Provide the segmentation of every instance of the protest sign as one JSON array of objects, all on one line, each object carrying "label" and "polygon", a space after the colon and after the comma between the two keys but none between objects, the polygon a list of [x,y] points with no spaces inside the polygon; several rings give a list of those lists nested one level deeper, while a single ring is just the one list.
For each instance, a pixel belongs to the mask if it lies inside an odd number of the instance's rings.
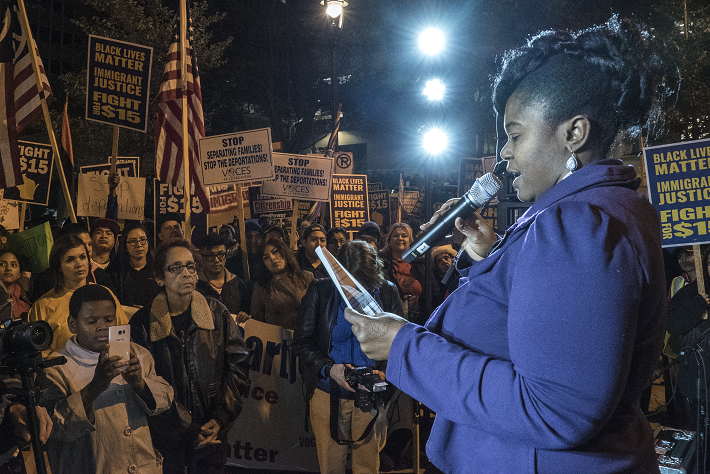
[{"label": "protest sign", "polygon": [[20,227],[20,203],[15,201],[11,201],[0,199],[0,223],[6,230],[19,229]]},{"label": "protest sign", "polygon": [[293,216],[293,199],[285,198],[281,198],[263,195],[258,187],[249,188],[249,197],[250,211],[252,218],[257,219],[260,217],[267,217],[275,219],[281,219]]},{"label": "protest sign", "polygon": [[199,142],[201,169],[205,185],[216,185],[274,178],[274,166],[272,161],[271,140],[271,133],[269,128],[201,138]]},{"label": "protest sign", "polygon": [[263,180],[261,194],[307,200],[311,201],[326,202],[330,201],[330,194],[332,175],[332,159],[327,157],[273,153],[274,170],[275,176],[273,180]]},{"label": "protest sign", "polygon": [[[110,164],[100,164],[96,165],[89,165],[80,167],[80,173],[82,174],[103,175],[108,176],[110,172],[111,166]],[[116,168],[118,174],[122,177],[137,177],[135,171],[136,169],[133,163],[127,162],[122,163],[117,163]]]},{"label": "protest sign", "polygon": [[404,211],[408,213],[412,213],[419,197],[419,191],[402,191],[401,196],[398,196],[402,205]]},{"label": "protest sign", "polygon": [[662,245],[666,247],[700,244],[710,242],[710,170],[710,140],[699,140],[644,148],[644,161],[648,183],[649,199],[659,213],[661,223]]},{"label": "protest sign", "polygon": [[23,176],[23,184],[19,186],[5,189],[4,192],[4,199],[8,200],[17,201],[46,206],[49,204],[49,194],[54,160],[51,145],[35,143],[23,141],[19,141],[21,171]]},{"label": "protest sign", "polygon": [[382,183],[380,182],[372,183],[368,182],[368,192],[371,192],[378,191],[382,190]]},{"label": "protest sign", "polygon": [[249,352],[250,370],[249,375],[250,383],[247,393],[243,398],[243,408],[228,436],[228,464],[270,472],[287,470],[292,471],[319,472],[314,435],[311,429],[304,426],[306,403],[303,398],[301,377],[298,370],[297,360],[292,348],[292,331],[276,326],[249,319],[244,325],[244,341]]},{"label": "protest sign", "polygon": [[389,229],[390,223],[390,194],[388,190],[369,190],[373,188],[368,184],[368,192],[370,215],[370,219],[381,227],[383,226]]},{"label": "protest sign", "polygon": [[[154,179],[154,221],[157,222],[160,214],[164,214],[170,212],[177,212],[184,216],[184,205],[183,188],[180,186],[173,186],[169,184],[161,183],[158,179]],[[202,207],[197,196],[191,194],[191,218],[192,236],[203,236],[207,234],[207,216]],[[155,229],[156,240],[159,229]]]},{"label": "protest sign", "polygon": [[[100,174],[85,174],[79,173],[77,205],[77,215],[81,216],[106,217],[106,209],[109,193],[108,176]],[[117,187],[118,219],[143,220],[145,207],[145,178],[135,177],[123,177]]]},{"label": "protest sign", "polygon": [[145,132],[147,128],[147,115],[151,72],[152,48],[89,34],[89,43],[87,67],[87,86],[86,119]]},{"label": "protest sign", "polygon": [[351,239],[355,234],[364,223],[369,220],[369,210],[367,186],[367,175],[355,175],[335,174],[333,177],[331,207],[330,205],[332,227],[343,227],[350,235]]},{"label": "protest sign", "polygon": [[27,263],[27,270],[33,274],[40,273],[49,267],[49,256],[53,243],[53,239],[51,229],[49,223],[45,223],[24,231],[16,233],[8,234],[7,248],[11,250],[19,256],[23,257]]},{"label": "protest sign", "polygon": [[[140,172],[140,168],[139,164],[140,158],[138,157],[123,157],[117,156],[117,164],[131,163],[133,167],[134,172],[133,176],[139,176]],[[107,159],[107,163],[109,164],[111,163],[111,159],[110,155]]]},{"label": "protest sign", "polygon": [[[489,172],[492,172],[495,166],[496,160],[496,156],[489,156],[491,157],[475,158],[461,158],[459,162],[459,171],[458,192],[460,196],[467,192],[473,185],[476,179]],[[494,197],[494,204],[496,201],[497,197]]]},{"label": "protest sign", "polygon": [[[232,224],[235,218],[238,214],[238,197],[237,190],[238,184],[224,184],[222,185],[209,186],[210,196],[210,211],[207,216],[208,231],[217,231],[222,224]],[[249,186],[260,186],[261,182],[256,182],[242,183],[241,188],[244,219],[250,219],[249,204]]]}]

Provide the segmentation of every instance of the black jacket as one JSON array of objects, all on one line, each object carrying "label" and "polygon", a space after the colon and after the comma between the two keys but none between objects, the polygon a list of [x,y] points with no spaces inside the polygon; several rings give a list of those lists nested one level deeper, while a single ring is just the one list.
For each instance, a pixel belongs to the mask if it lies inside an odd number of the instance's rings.
[{"label": "black jacket", "polygon": [[[302,300],[295,329],[293,346],[299,360],[300,370],[306,386],[307,399],[310,400],[314,392],[321,369],[326,365],[334,362],[329,355],[331,347],[331,334],[337,318],[336,295],[338,290],[330,279],[321,279],[312,281],[306,294]],[[380,297],[382,310],[402,316],[403,312],[402,304],[397,289],[393,283],[386,281],[380,289]],[[385,371],[386,361],[378,363],[377,369]]]},{"label": "black jacket", "polygon": [[155,361],[156,373],[165,379],[174,389],[175,401],[169,410],[160,415],[151,418],[151,434],[156,445],[162,451],[174,451],[183,445],[177,441],[180,437],[195,440],[203,424],[214,418],[220,423],[220,437],[225,436],[242,409],[242,398],[248,387],[248,353],[241,334],[229,312],[219,301],[204,297],[196,291],[192,295],[191,313],[192,318],[186,331],[184,344],[173,328],[165,294],[161,293],[153,302],[151,306],[142,308],[130,319],[131,335],[133,341],[149,350]]}]

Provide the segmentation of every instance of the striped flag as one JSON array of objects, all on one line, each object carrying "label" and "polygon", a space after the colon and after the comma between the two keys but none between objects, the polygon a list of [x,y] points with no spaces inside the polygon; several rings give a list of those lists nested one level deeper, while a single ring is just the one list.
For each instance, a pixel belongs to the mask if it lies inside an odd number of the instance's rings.
[{"label": "striped flag", "polygon": [[62,128],[61,141],[62,149],[60,153],[61,154],[62,164],[67,184],[71,188],[73,187],[74,169],[73,149],[70,130],[68,114],[68,95],[65,101],[62,118]]},{"label": "striped flag", "polygon": [[[0,33],[0,100],[4,105],[0,110],[0,189],[14,187],[23,184],[17,138],[18,133],[42,113],[40,100],[33,72],[28,40],[22,33],[19,17],[19,9],[16,0],[12,0],[3,14],[3,24]],[[48,101],[53,97],[40,57],[33,40],[45,96]]]},{"label": "striped flag", "polygon": [[[188,4],[188,43],[186,53],[180,46],[179,26],[175,28],[175,32],[168,53],[168,58],[163,75],[163,81],[158,96],[158,105],[156,127],[156,175],[161,182],[184,187],[183,136],[182,118],[183,96],[181,74],[181,58],[184,53],[187,57],[187,106],[188,154],[191,188],[199,200],[205,212],[209,212],[209,191],[202,181],[198,150],[198,142],[205,134],[199,74],[193,45],[192,26]],[[190,192],[186,191],[185,195],[190,196]]]},{"label": "striped flag", "polygon": [[338,134],[340,126],[340,122],[342,115],[341,108],[342,110],[342,104],[339,104],[338,111],[334,127],[327,145],[325,156],[332,158],[336,147],[338,146]]}]

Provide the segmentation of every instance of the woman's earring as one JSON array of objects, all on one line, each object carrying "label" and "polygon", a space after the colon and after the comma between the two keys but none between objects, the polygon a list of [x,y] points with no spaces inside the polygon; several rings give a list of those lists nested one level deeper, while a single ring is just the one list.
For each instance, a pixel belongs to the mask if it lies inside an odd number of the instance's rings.
[{"label": "woman's earring", "polygon": [[569,171],[571,173],[575,171],[576,171],[582,167],[582,164],[578,157],[576,156],[575,152],[572,152],[570,157],[567,161],[566,163],[566,167]]}]

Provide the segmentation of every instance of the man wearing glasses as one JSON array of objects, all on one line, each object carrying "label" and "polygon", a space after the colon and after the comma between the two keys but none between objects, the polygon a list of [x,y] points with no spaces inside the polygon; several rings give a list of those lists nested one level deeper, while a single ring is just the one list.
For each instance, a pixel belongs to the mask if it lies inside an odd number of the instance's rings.
[{"label": "man wearing glasses", "polygon": [[251,307],[244,282],[225,267],[227,247],[228,242],[222,235],[212,232],[198,242],[203,264],[198,272],[199,278],[195,289],[204,295],[218,300],[224,304],[238,323],[245,321],[251,317],[243,310]]}]

